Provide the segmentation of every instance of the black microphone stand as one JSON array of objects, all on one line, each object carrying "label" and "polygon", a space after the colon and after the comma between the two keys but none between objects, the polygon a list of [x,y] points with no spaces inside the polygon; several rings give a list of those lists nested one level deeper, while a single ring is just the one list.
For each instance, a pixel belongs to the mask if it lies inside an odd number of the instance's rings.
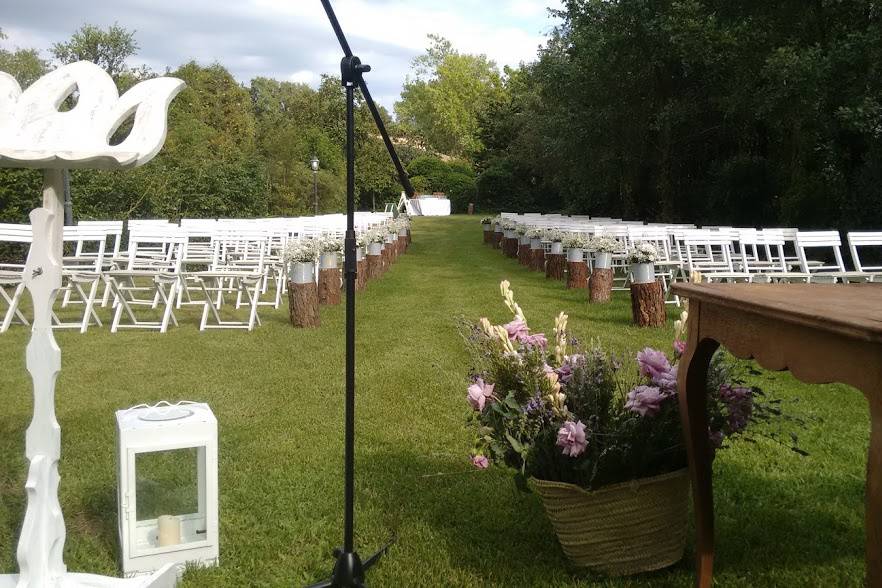
[{"label": "black microphone stand", "polygon": [[409,196],[413,196],[414,191],[392,143],[363,77],[371,68],[354,55],[347,41],[329,0],[321,0],[323,6],[344,54],[341,64],[341,80],[346,92],[346,128],[347,190],[347,225],[344,242],[345,258],[346,314],[345,421],[344,461],[345,466],[344,499],[344,540],[342,548],[335,550],[336,563],[330,579],[313,585],[309,588],[360,588],[364,586],[364,573],[384,555],[393,542],[394,538],[368,559],[362,562],[354,546],[355,420],[355,289],[357,272],[356,253],[356,238],[354,222],[355,206],[355,89],[360,89],[398,173],[402,185]]}]

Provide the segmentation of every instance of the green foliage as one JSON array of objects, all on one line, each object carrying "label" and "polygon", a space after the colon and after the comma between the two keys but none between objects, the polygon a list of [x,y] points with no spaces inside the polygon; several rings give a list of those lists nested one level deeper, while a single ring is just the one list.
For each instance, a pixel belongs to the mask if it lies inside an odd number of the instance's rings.
[{"label": "green foliage", "polygon": [[53,44],[51,51],[54,57],[63,64],[71,63],[84,60],[93,62],[107,71],[115,80],[127,70],[125,63],[128,58],[136,55],[139,48],[134,36],[136,31],[129,31],[116,23],[105,30],[95,25],[85,24],[78,29],[68,41]]},{"label": "green foliage", "polygon": [[415,77],[405,83],[401,100],[394,106],[401,125],[406,127],[428,147],[442,153],[457,157],[469,157],[478,153],[484,148],[479,133],[479,119],[493,101],[498,99],[504,91],[502,79],[496,64],[484,55],[462,54],[455,50],[449,41],[439,36],[429,35],[431,45],[425,54],[416,58],[413,63]]},{"label": "green foliage", "polygon": [[560,11],[563,22],[534,63],[507,73],[505,99],[494,103],[482,122],[481,139],[488,151],[477,162],[488,179],[479,181],[481,201],[657,220],[752,225],[784,224],[805,227],[877,227],[882,198],[876,181],[882,174],[882,109],[879,98],[881,92],[882,34],[877,7],[865,0],[814,3],[809,11],[800,3],[706,0],[681,0],[670,2],[571,0]]},{"label": "green foliage", "polygon": [[408,166],[407,170],[415,190],[420,193],[426,193],[443,192],[450,198],[452,210],[456,212],[466,212],[469,203],[474,203],[477,193],[475,174],[473,168],[466,162],[454,160],[446,161],[436,156],[421,156],[412,160]]},{"label": "green foliage", "polygon": [[[39,56],[39,52],[34,49],[27,49],[15,48],[15,50],[0,49],[0,71],[8,73],[14,77],[22,87],[27,87],[47,71],[48,67],[48,63]],[[0,41],[6,39],[5,34],[0,29]]]}]

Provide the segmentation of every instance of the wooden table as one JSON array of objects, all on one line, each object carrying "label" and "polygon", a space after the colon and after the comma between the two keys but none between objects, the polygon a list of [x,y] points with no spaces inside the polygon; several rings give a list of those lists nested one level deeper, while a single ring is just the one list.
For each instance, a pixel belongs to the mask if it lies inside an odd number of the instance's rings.
[{"label": "wooden table", "polygon": [[867,587],[882,587],[882,284],[835,285],[805,284],[684,284],[673,285],[674,293],[689,300],[689,342],[679,368],[680,406],[687,446],[696,516],[697,546],[697,587],[711,587],[714,552],[714,535],[711,455],[706,407],[706,378],[711,357],[721,344],[739,358],[753,358],[764,368],[777,371],[790,370],[797,379],[809,383],[846,383],[863,392],[870,405],[871,431],[866,482],[866,508],[865,512]]}]

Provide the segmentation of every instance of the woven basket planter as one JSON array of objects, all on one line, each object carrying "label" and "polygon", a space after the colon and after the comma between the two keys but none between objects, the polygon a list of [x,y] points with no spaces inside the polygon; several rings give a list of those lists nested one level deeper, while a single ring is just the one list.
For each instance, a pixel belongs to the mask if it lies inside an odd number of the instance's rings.
[{"label": "woven basket planter", "polygon": [[669,474],[607,486],[591,492],[571,484],[530,479],[531,487],[541,499],[565,553],[573,565],[612,575],[628,575],[657,570],[670,566],[682,559],[685,548],[689,492],[688,470],[683,469]]}]

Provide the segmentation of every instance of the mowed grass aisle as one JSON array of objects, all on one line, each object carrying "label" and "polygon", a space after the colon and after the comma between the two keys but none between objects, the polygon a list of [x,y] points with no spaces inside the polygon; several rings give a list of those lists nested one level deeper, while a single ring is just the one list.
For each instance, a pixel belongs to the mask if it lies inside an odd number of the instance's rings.
[{"label": "mowed grass aisle", "polygon": [[[631,579],[608,579],[570,571],[537,499],[516,490],[509,473],[501,470],[475,471],[467,459],[473,437],[464,425],[469,408],[464,400],[468,365],[455,325],[455,316],[510,320],[498,294],[498,281],[508,278],[533,328],[550,332],[555,313],[568,311],[572,332],[584,339],[595,337],[628,357],[647,344],[669,350],[670,330],[642,331],[631,327],[627,294],[619,293],[611,306],[588,307],[584,292],[569,291],[483,246],[477,217],[416,219],[413,247],[383,278],[370,284],[358,301],[358,423],[357,542],[363,556],[396,532],[400,540],[370,576],[370,585],[395,587],[686,586],[691,582],[692,556],[672,570]],[[319,579],[331,568],[331,550],[342,541],[343,307],[323,309],[320,330],[296,331],[287,324],[287,310],[260,313],[265,324],[252,333],[229,331],[201,333],[193,310],[180,315],[182,326],[163,334],[95,329],[84,335],[66,332],[57,335],[64,356],[56,406],[63,433],[62,500],[67,525],[66,562],[72,571],[117,573],[116,490],[114,411],[142,402],[185,399],[208,402],[218,417],[220,430],[221,567],[187,572],[183,587],[300,586]],[[718,543],[717,581],[723,586],[859,586],[863,575],[863,488],[868,429],[866,403],[856,391],[839,386],[807,387],[784,375],[760,375],[759,384],[792,402],[789,410],[810,419],[799,441],[811,455],[803,458],[772,442],[739,445],[721,454],[715,463]],[[14,548],[24,508],[24,435],[31,413],[30,381],[23,365],[27,330],[19,327],[0,337],[0,571],[15,571]]]}]

